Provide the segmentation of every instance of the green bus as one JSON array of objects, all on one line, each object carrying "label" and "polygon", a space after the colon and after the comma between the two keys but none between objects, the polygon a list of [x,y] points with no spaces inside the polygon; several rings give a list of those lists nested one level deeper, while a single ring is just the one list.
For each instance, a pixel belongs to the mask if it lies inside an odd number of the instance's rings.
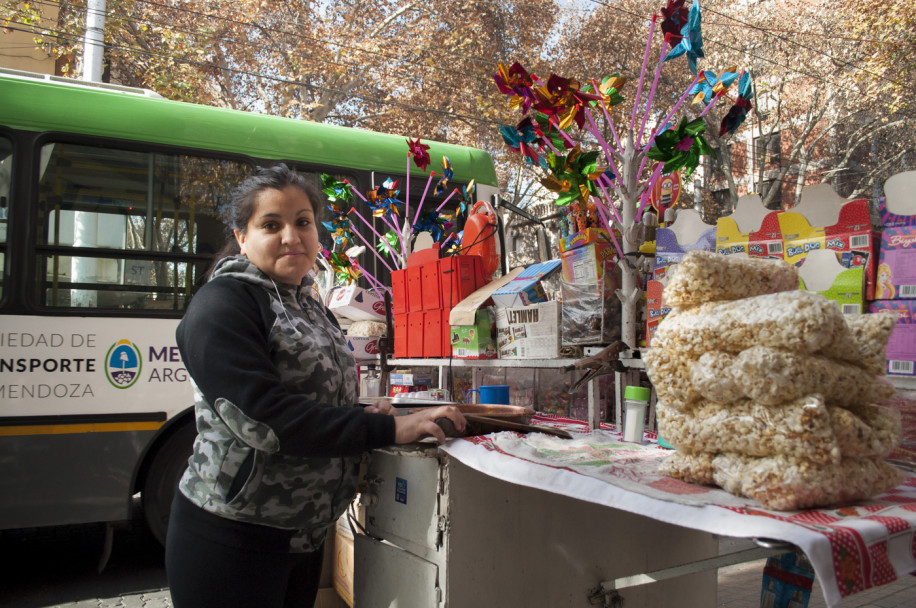
[{"label": "green bus", "polygon": [[[137,493],[153,535],[163,540],[176,479],[185,466],[194,434],[192,389],[175,344],[174,331],[186,305],[228,234],[221,212],[231,188],[260,167],[283,161],[320,184],[320,174],[329,173],[365,192],[389,178],[405,180],[408,145],[404,137],[172,101],[143,90],[4,70],[0,72],[0,474],[0,529],[127,520]],[[489,200],[498,193],[494,162],[485,151],[427,141],[434,170],[443,156],[450,157],[456,187],[475,179],[478,199]],[[411,168],[411,208],[416,208],[429,175]],[[387,270],[368,251],[359,262],[382,281]],[[433,196],[425,204],[441,204]]]}]

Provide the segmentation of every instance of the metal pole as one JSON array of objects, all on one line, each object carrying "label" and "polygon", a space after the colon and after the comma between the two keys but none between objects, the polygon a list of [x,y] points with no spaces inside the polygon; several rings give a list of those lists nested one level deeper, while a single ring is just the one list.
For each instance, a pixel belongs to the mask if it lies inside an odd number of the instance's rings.
[{"label": "metal pole", "polygon": [[102,77],[103,52],[104,48],[104,35],[106,4],[105,0],[88,0],[86,18],[86,30],[84,40],[82,80],[100,82]]}]

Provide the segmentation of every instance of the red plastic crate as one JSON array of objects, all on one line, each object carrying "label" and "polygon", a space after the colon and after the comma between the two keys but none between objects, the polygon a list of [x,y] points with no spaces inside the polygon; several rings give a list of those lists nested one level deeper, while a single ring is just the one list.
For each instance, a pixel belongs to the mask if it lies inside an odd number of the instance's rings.
[{"label": "red plastic crate", "polygon": [[407,311],[411,313],[423,310],[422,291],[422,266],[409,266],[406,270],[407,276],[408,297],[407,298]]},{"label": "red plastic crate", "polygon": [[424,345],[423,352],[423,357],[430,358],[448,357],[451,353],[451,347],[449,334],[450,330],[448,322],[449,314],[448,310],[439,309],[434,311],[424,311],[424,328],[423,341]]},{"label": "red plastic crate", "polygon": [[418,312],[412,312],[408,314],[408,334],[405,339],[407,346],[407,357],[413,357],[420,358],[424,357],[424,339],[425,331],[424,327],[425,319],[425,314],[423,310]]},{"label": "red plastic crate", "polygon": [[392,287],[392,314],[403,314],[408,312],[408,297],[407,270],[398,270],[391,273]]},{"label": "red plastic crate", "polygon": [[443,308],[442,289],[440,275],[440,266],[442,259],[437,261],[426,263],[421,266],[421,294],[423,305],[422,307],[424,311],[435,311]]},{"label": "red plastic crate", "polygon": [[397,314],[393,315],[394,337],[394,358],[404,358],[408,357],[408,314]]},{"label": "red plastic crate", "polygon": [[482,257],[476,255],[457,255],[439,259],[439,271],[441,275],[441,294],[442,308],[451,309],[476,290],[487,283],[484,277]]}]

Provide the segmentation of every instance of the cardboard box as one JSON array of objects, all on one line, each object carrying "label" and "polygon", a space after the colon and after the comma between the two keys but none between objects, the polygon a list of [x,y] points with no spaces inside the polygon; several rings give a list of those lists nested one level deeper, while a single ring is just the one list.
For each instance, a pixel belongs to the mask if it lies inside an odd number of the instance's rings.
[{"label": "cardboard box", "polygon": [[799,269],[800,289],[819,294],[836,303],[844,314],[861,314],[864,310],[865,295],[864,274],[864,268],[847,268],[841,264],[835,252],[826,249],[811,251],[807,256],[804,262]]},{"label": "cardboard box", "polygon": [[612,258],[616,251],[612,244],[604,242],[593,242],[561,253],[562,271],[563,280],[569,283],[597,283],[603,278],[605,262]]},{"label": "cardboard box", "polygon": [[898,315],[898,321],[889,339],[886,350],[886,372],[891,375],[916,376],[916,300],[910,300],[884,300],[872,302],[870,308],[871,312],[892,311]]},{"label": "cardboard box", "polygon": [[716,252],[724,255],[744,253],[752,257],[773,258],[782,259],[784,255],[782,233],[779,225],[778,216],[782,211],[772,211],[764,207],[758,194],[739,197],[734,214],[717,219],[716,228]]},{"label": "cardboard box", "polygon": [[357,363],[366,362],[377,362],[379,353],[379,337],[374,337],[352,336],[347,335],[347,343]]},{"label": "cardboard box", "polygon": [[670,311],[671,307],[665,306],[663,298],[663,290],[665,285],[662,281],[652,280],[647,281],[646,298],[647,311],[646,320],[646,332],[645,339],[647,348],[651,346],[651,338],[660,323]]},{"label": "cardboard box", "polygon": [[612,242],[609,234],[606,229],[593,227],[585,230],[573,233],[565,237],[561,237],[559,241],[559,250],[561,253],[567,251],[572,250],[590,243],[604,243],[611,244]]},{"label": "cardboard box", "polygon": [[390,384],[404,386],[429,386],[432,382],[432,377],[425,374],[402,373],[391,373],[389,377]]},{"label": "cardboard box", "polygon": [[560,302],[550,301],[522,307],[499,308],[496,314],[497,344],[500,359],[551,359],[559,357],[560,343]]},{"label": "cardboard box", "polygon": [[828,249],[842,253],[839,260],[846,268],[864,267],[866,286],[866,300],[874,297],[876,281],[879,234],[872,226],[866,198],[847,201],[838,196],[827,183],[803,189],[801,203],[792,211],[786,211],[778,217],[784,240],[784,259],[790,263],[798,265],[811,250]]},{"label": "cardboard box", "polygon": [[520,275],[525,270],[519,266],[503,276],[493,280],[477,289],[452,309],[449,314],[449,325],[453,333],[461,328],[475,326],[478,322],[476,314],[478,310],[492,305],[492,294]]},{"label": "cardboard box", "polygon": [[384,321],[386,317],[385,303],[383,299],[375,293],[362,288],[353,283],[349,285],[336,287],[332,292],[329,299],[328,308],[335,314],[354,321],[367,320]]},{"label": "cardboard box", "polygon": [[669,267],[680,262],[687,253],[694,250],[716,251],[716,226],[704,223],[698,212],[691,209],[679,210],[676,220],[670,226],[658,229],[656,235],[656,245],[653,278],[657,280],[665,276]]},{"label": "cardboard box", "polygon": [[916,171],[909,171],[896,174],[887,179],[884,186],[885,196],[879,200],[879,214],[882,227],[900,227],[905,226],[916,227]]},{"label": "cardboard box", "polygon": [[881,241],[874,296],[875,300],[904,299],[916,298],[916,171],[895,174],[885,182],[885,195],[879,202],[879,214],[884,226]]},{"label": "cardboard box", "polygon": [[497,359],[497,353],[495,337],[495,308],[489,307],[475,311],[475,321],[473,325],[451,326],[450,338],[452,357],[462,359]]},{"label": "cardboard box", "polygon": [[543,287],[542,281],[548,278],[558,271],[561,265],[561,260],[553,260],[533,265],[527,268],[513,280],[493,292],[491,296],[497,307],[524,306],[535,303],[547,301],[547,297]]}]

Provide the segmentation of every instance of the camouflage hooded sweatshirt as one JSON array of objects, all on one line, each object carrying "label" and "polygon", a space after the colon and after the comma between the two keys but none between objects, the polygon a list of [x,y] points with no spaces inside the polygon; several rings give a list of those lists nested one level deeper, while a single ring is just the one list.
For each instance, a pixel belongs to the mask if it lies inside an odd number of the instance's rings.
[{"label": "camouflage hooded sweatshirt", "polygon": [[179,484],[180,491],[193,503],[207,511],[229,519],[292,531],[291,552],[316,551],[324,538],[327,526],[340,516],[354,496],[357,483],[359,453],[395,442],[395,425],[392,416],[365,413],[357,404],[357,381],[354,361],[337,323],[321,304],[310,296],[312,281],[308,276],[300,286],[276,284],[242,255],[222,259],[208,283],[196,293],[177,329],[177,343],[195,388],[197,436],[189,465]]}]

